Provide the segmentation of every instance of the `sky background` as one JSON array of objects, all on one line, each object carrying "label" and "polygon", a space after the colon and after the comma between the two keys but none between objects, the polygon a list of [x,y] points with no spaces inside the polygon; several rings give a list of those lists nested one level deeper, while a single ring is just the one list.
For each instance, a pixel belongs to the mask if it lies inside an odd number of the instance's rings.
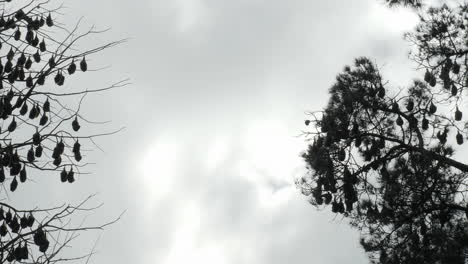
[{"label": "sky background", "polygon": [[[87,223],[99,223],[113,219],[126,209],[122,220],[100,233],[84,234],[71,251],[86,252],[97,242],[97,253],[89,263],[227,264],[234,263],[277,264],[288,263],[351,263],[356,264],[369,263],[360,245],[358,234],[347,226],[346,222],[328,212],[315,210],[294,186],[294,178],[305,172],[299,154],[306,146],[305,139],[298,136],[304,128],[305,111],[322,109],[328,100],[327,91],[338,73],[357,56],[368,56],[376,60],[391,87],[397,88],[409,84],[414,76],[413,67],[407,59],[408,44],[402,40],[402,34],[414,26],[418,19],[408,10],[390,10],[377,0],[329,1],[291,0],[287,1],[265,0],[138,0],[65,1],[59,20],[71,26],[83,15],[83,30],[93,24],[109,31],[87,39],[81,47],[90,47],[113,40],[129,38],[126,43],[88,58],[90,68],[103,70],[88,73],[67,84],[71,87],[100,88],[126,78],[131,78],[131,85],[86,98],[82,114],[93,120],[113,122],[100,126],[82,126],[85,131],[111,131],[125,126],[121,133],[96,140],[103,152],[89,144],[83,148],[95,149],[84,158],[96,164],[85,169],[93,174],[80,176],[73,185],[59,184],[58,175],[51,175],[23,188],[41,193],[34,202],[40,207],[79,201],[92,193],[98,193],[92,202],[105,205],[86,219]],[[23,199],[25,206],[32,207],[26,191],[13,194],[11,199]]]}]

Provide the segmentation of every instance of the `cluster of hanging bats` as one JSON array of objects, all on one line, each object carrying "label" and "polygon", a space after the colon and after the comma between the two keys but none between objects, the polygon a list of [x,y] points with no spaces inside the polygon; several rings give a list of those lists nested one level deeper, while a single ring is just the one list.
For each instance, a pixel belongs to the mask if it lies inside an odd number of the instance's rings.
[{"label": "cluster of hanging bats", "polygon": [[[36,130],[29,141],[14,145],[10,139],[4,139],[5,145],[0,145],[0,183],[5,182],[8,174],[11,178],[9,189],[13,192],[17,189],[19,182],[23,183],[27,181],[27,165],[35,163],[39,158],[43,157],[44,148],[49,149],[41,144],[49,135],[41,135],[40,128],[50,124],[51,104],[48,97],[45,101],[40,102],[31,98],[34,94],[32,90],[46,84],[47,79],[51,79],[58,86],[64,85],[66,75],[72,75],[79,69],[83,72],[87,72],[88,66],[84,55],[79,62],[75,62],[75,57],[70,57],[71,61],[66,66],[58,67],[62,62],[63,54],[57,56],[53,51],[49,51],[45,39],[39,31],[44,26],[51,27],[55,25],[50,13],[45,17],[41,14],[35,14],[31,11],[25,12],[21,9],[9,15],[0,15],[0,33],[10,32],[10,37],[0,40],[0,53],[4,49],[6,54],[0,57],[0,119],[2,124],[0,133],[6,133],[7,137],[16,131],[18,126],[18,119],[33,124],[37,121]],[[32,214],[21,216],[10,210],[6,213],[0,207],[0,218],[3,222],[0,226],[0,237],[13,237],[13,233],[19,234],[23,230],[33,227],[35,220]],[[10,249],[0,251],[0,261],[23,261],[28,259],[28,243],[19,241],[12,244]],[[66,151],[66,144],[63,138],[53,135],[58,138],[50,156],[53,160],[52,164],[57,168],[62,164],[62,157]],[[34,244],[38,246],[40,252],[46,252],[50,245],[45,232],[39,225],[33,233]],[[64,166],[60,174],[60,181],[71,183],[75,181],[75,175],[72,166],[67,171]],[[82,158],[80,144],[77,139],[72,146],[73,158],[79,163]],[[76,114],[71,123],[71,127],[75,132],[79,130],[80,125]],[[17,149],[30,145],[25,156],[20,155]],[[3,122],[7,124],[5,132]],[[6,245],[0,242],[0,246]]]},{"label": "cluster of hanging bats", "polygon": [[[28,228],[32,228],[37,222],[31,212],[28,214],[24,213],[22,217],[14,210],[9,209],[6,213],[3,208],[4,207],[0,207],[0,221],[4,221],[0,226],[0,237],[6,237],[9,233],[8,229],[12,233],[19,234],[21,230],[24,230]],[[20,261],[27,260],[29,257],[29,253],[28,244],[26,241],[23,243],[19,242],[16,246],[12,246],[9,251],[0,251],[0,259],[4,259],[6,256],[6,260],[10,262],[15,261],[13,260]],[[38,246],[40,252],[44,253],[48,248],[50,243],[47,237],[46,233],[43,229],[39,227],[36,231],[33,236],[33,240],[34,244]]]},{"label": "cluster of hanging bats", "polygon": [[[452,61],[451,58],[447,58],[441,67],[439,77],[443,84],[444,89],[449,90],[452,96],[457,96],[459,90],[455,84],[450,77],[450,71],[457,76],[460,72],[461,66],[456,61]],[[424,77],[425,82],[427,82],[433,88],[436,84],[437,79],[432,71],[426,70]],[[448,131],[445,129],[442,133],[439,131],[436,136],[441,143],[444,144],[447,142],[447,135]],[[463,114],[457,106],[454,116],[455,121],[461,121]],[[463,135],[457,132],[456,139],[457,144],[461,145],[464,141]],[[424,117],[422,124],[422,127],[425,131],[428,127],[428,121]],[[431,114],[435,113],[437,108],[431,103],[431,108],[430,106],[429,113]],[[468,77],[466,77],[465,82],[465,86],[468,87]]]}]

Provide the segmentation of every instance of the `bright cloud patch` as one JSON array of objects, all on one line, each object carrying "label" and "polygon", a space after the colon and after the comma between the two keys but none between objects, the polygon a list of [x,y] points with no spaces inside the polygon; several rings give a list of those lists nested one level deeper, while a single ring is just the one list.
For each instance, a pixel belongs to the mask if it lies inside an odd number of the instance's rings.
[{"label": "bright cloud patch", "polygon": [[[141,182],[152,201],[157,200],[170,193],[177,176],[177,158],[179,145],[173,141],[173,139],[165,137],[161,137],[152,145],[147,150],[140,168],[142,175]],[[135,178],[135,175],[131,176]]]},{"label": "bright cloud patch", "polygon": [[201,24],[206,15],[207,10],[205,5],[202,0],[176,0],[174,2],[178,10],[178,28],[180,32],[185,32],[190,30],[194,27]]}]

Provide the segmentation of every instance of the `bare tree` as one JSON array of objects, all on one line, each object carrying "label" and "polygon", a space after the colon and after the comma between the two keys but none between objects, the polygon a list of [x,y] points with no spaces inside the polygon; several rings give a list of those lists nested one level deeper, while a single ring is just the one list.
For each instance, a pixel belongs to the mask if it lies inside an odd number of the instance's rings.
[{"label": "bare tree", "polygon": [[[74,75],[89,71],[87,57],[119,44],[123,41],[110,42],[85,51],[79,51],[76,47],[82,39],[103,32],[91,29],[80,34],[80,21],[73,28],[69,29],[54,18],[60,8],[50,8],[51,4],[46,0],[41,1],[33,0],[26,2],[6,0],[0,0],[1,15],[0,22],[0,182],[4,187],[1,193],[4,202],[0,203],[0,262],[51,263],[86,259],[90,254],[73,257],[62,256],[60,252],[69,245],[80,231],[103,228],[112,222],[96,226],[73,225],[71,219],[81,212],[97,209],[87,205],[90,197],[76,206],[64,205],[55,208],[23,210],[15,207],[14,202],[6,199],[7,192],[20,191],[22,186],[37,172],[44,171],[55,173],[59,181],[73,183],[80,174],[80,168],[86,165],[80,144],[88,143],[93,144],[93,137],[112,134],[108,133],[89,135],[78,134],[82,124],[91,124],[80,113],[80,107],[85,95],[96,92],[100,92],[125,85],[126,81],[119,82],[109,87],[91,90],[71,90],[63,87]],[[77,104],[77,108],[72,108],[67,105],[67,100]]]}]

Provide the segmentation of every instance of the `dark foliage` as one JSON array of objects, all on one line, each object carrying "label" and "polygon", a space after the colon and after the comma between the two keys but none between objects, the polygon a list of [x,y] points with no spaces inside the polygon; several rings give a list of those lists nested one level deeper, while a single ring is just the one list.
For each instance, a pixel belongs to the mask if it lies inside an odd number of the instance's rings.
[{"label": "dark foliage", "polygon": [[385,0],[385,1],[390,7],[399,6],[405,6],[409,7],[418,8],[422,7],[423,1],[424,0]]},{"label": "dark foliage", "polygon": [[332,211],[346,217],[362,234],[361,244],[375,263],[464,263],[465,249],[468,245],[467,200],[466,178],[468,171],[468,165],[454,157],[455,144],[460,149],[468,135],[467,124],[463,119],[462,101],[468,85],[468,4],[462,4],[455,11],[445,6],[427,9],[421,16],[421,22],[413,33],[406,34],[406,39],[416,47],[410,57],[419,64],[424,80],[416,80],[405,91],[393,92],[383,79],[376,65],[369,58],[357,58],[352,67],[348,66],[337,76],[335,84],[331,87],[329,103],[323,111],[310,113],[311,117],[306,123],[314,129],[305,133],[313,138],[313,142],[303,156],[311,174],[298,180],[297,185],[315,206],[330,206]]}]

